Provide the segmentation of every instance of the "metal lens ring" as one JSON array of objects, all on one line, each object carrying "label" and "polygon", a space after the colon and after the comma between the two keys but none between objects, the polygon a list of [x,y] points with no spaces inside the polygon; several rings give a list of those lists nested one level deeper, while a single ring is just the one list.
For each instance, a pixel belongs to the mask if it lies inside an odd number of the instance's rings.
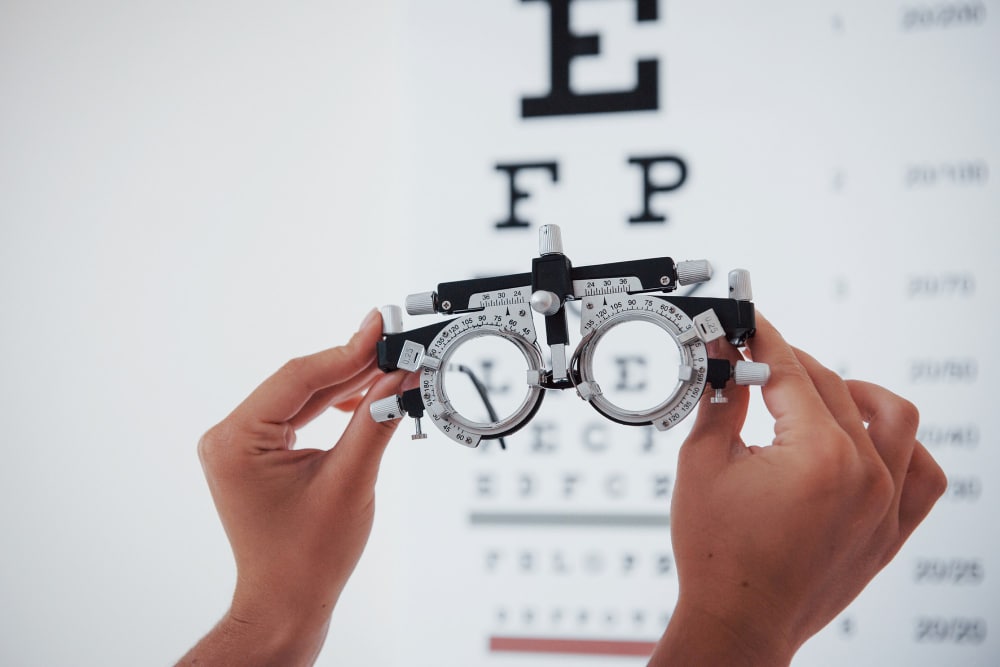
[{"label": "metal lens ring", "polygon": [[[460,444],[475,448],[483,438],[489,439],[502,437],[522,427],[535,414],[543,395],[543,389],[536,383],[527,382],[530,375],[539,376],[543,368],[543,359],[537,346],[530,311],[526,308],[511,314],[500,308],[500,315],[491,309],[456,320],[454,324],[442,330],[431,344],[427,356],[438,359],[440,363],[425,364],[421,372],[421,393],[426,411],[441,431]],[[482,337],[499,337],[513,344],[526,362],[525,374],[521,376],[526,392],[522,401],[510,414],[486,421],[475,420],[459,413],[446,389],[446,376],[456,377],[456,373],[448,371],[455,365],[452,361],[456,352],[465,344]]]},{"label": "metal lens ring", "polygon": [[[658,430],[666,430],[681,422],[696,406],[705,388],[708,364],[708,356],[704,342],[698,337],[694,323],[688,315],[665,299],[649,295],[620,294],[584,298],[581,331],[584,337],[574,355],[578,393],[598,411],[613,420],[623,424],[642,425],[653,424]],[[616,327],[633,322],[647,322],[655,325],[667,333],[677,347],[680,361],[677,371],[677,382],[671,393],[663,400],[648,409],[627,409],[609,400],[595,379],[595,356],[602,339]]]}]

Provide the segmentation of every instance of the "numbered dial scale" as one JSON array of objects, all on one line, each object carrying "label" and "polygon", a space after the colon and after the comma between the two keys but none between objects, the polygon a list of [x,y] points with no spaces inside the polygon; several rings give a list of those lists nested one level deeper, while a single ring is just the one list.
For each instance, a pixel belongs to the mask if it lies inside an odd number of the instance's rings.
[{"label": "numbered dial scale", "polygon": [[[676,262],[667,257],[575,267],[563,253],[559,227],[551,224],[540,228],[540,256],[533,260],[531,273],[440,283],[436,291],[409,295],[405,304],[410,315],[441,313],[458,317],[405,332],[399,306],[383,307],[383,338],[377,345],[378,364],[383,371],[406,370],[419,374],[419,387],[372,403],[371,416],[378,422],[410,416],[416,420],[416,438],[424,438],[420,420],[426,413],[443,433],[460,444],[474,448],[484,439],[501,439],[523,427],[539,409],[546,390],[572,389],[604,417],[625,425],[652,425],[661,431],[671,428],[692,412],[708,386],[715,392],[711,402],[725,402],[721,391],[731,379],[739,384],[765,384],[770,373],[766,364],[710,358],[705,343],[723,337],[739,347],[754,333],[755,322],[748,272],[739,268],[729,273],[729,298],[715,298],[672,295],[680,287],[709,281],[713,269],[706,260]],[[662,395],[653,405],[631,405],[619,395],[602,390],[602,351],[623,333],[638,327],[655,330],[660,339],[644,344],[675,348],[669,366],[656,370]],[[464,351],[484,343],[501,344],[515,357],[506,366],[523,364],[518,376],[520,400],[507,400],[499,411],[493,406],[488,385],[462,359]],[[572,355],[567,357],[568,335],[567,309],[579,310],[581,339]],[[544,320],[548,365],[538,341],[534,316],[538,313]],[[460,393],[471,383],[481,404],[472,407]]]}]

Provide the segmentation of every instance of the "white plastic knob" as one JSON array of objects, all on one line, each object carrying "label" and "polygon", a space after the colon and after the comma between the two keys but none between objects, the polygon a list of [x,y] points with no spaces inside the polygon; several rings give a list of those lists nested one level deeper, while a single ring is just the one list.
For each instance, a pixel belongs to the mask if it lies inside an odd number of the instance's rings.
[{"label": "white plastic knob", "polygon": [[397,334],[403,332],[402,311],[398,305],[387,305],[380,308],[382,319],[382,331],[383,335]]},{"label": "white plastic knob", "polygon": [[734,269],[728,273],[729,285],[729,298],[740,301],[748,301],[752,300],[752,293],[749,270],[744,269]]},{"label": "white plastic knob", "polygon": [[676,268],[678,279],[678,283],[683,286],[697,283],[706,282],[711,279],[713,272],[712,267],[708,260],[690,260],[677,263]]},{"label": "white plastic knob", "polygon": [[735,366],[733,373],[733,379],[739,385],[749,385],[762,386],[766,384],[770,376],[770,369],[768,364],[759,362],[738,361]]},{"label": "white plastic knob", "polygon": [[401,418],[405,416],[405,412],[402,407],[399,396],[393,395],[373,402],[370,406],[370,413],[374,421],[379,422],[383,422]]},{"label": "white plastic knob", "polygon": [[539,254],[542,256],[550,254],[563,253],[563,246],[561,236],[561,231],[558,225],[552,224],[541,226],[539,230]]},{"label": "white plastic knob", "polygon": [[436,311],[435,305],[437,301],[437,296],[436,292],[431,291],[412,294],[406,297],[405,304],[406,310],[408,314],[413,315],[434,314]]}]

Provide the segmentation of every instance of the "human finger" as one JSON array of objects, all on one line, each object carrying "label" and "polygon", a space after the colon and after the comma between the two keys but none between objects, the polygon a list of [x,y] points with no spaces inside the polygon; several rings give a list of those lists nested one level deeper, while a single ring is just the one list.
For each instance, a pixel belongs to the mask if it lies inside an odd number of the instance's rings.
[{"label": "human finger", "polygon": [[332,406],[340,407],[342,403],[357,405],[363,392],[382,372],[378,367],[374,357],[369,366],[348,380],[317,392],[311,397],[297,414],[289,420],[295,429],[301,428]]},{"label": "human finger", "polygon": [[268,423],[284,423],[293,418],[318,391],[346,381],[365,370],[370,364],[377,342],[381,336],[381,319],[378,311],[373,309],[366,317],[358,331],[347,344],[291,360],[261,384],[233,413],[234,417]]},{"label": "human finger", "polygon": [[916,435],[919,423],[919,412],[911,402],[876,384],[855,380],[849,380],[847,386],[863,420],[868,423],[867,431],[875,448],[889,470],[896,488],[895,500],[898,504],[903,485],[903,479],[907,473],[916,444]]},{"label": "human finger", "polygon": [[363,399],[363,395],[358,395],[349,399],[333,404],[332,407],[344,412],[354,412],[360,404]]},{"label": "human finger", "polygon": [[860,451],[867,455],[878,456],[863,422],[861,414],[847,384],[838,374],[824,366],[809,354],[797,348],[793,348],[796,357],[802,365],[829,411],[841,428],[853,439]]},{"label": "human finger", "polygon": [[899,542],[897,549],[926,517],[935,503],[945,492],[948,482],[946,475],[940,466],[920,442],[916,442],[903,485],[899,506]]},{"label": "human finger", "polygon": [[[685,461],[693,459],[709,461],[719,466],[728,461],[735,449],[743,447],[740,436],[747,414],[749,402],[749,387],[728,383],[723,392],[726,403],[712,403],[715,393],[711,387],[707,387],[700,401],[696,418],[689,434],[681,448],[682,466]],[[709,353],[713,358],[727,358],[733,365],[742,358],[738,350],[727,343],[714,343]]]},{"label": "human finger", "polygon": [[[788,431],[813,432],[834,421],[807,372],[795,355],[793,349],[767,319],[758,313],[756,317],[756,334],[748,341],[754,361],[768,364],[770,368],[770,377],[762,392],[766,407],[775,419],[775,445],[787,442],[784,436]],[[799,438],[789,438],[788,442],[796,442]]]},{"label": "human finger", "polygon": [[324,466],[327,473],[338,477],[341,483],[358,483],[364,485],[374,484],[383,453],[398,425],[401,420],[391,420],[384,422],[375,422],[370,413],[370,406],[373,401],[386,397],[399,391],[408,374],[404,371],[395,371],[380,378],[374,382],[356,408],[353,416],[341,437],[333,449],[329,451]]}]

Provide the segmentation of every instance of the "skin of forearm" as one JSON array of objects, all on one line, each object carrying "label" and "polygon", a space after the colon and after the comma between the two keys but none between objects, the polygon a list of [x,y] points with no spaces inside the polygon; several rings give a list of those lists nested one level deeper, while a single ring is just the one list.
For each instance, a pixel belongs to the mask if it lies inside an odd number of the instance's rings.
[{"label": "skin of forearm", "polygon": [[229,611],[212,630],[177,663],[177,667],[227,665],[240,665],[246,667],[266,667],[275,666],[302,667],[313,665],[323,645],[329,626],[329,618],[312,626],[285,624],[263,624],[240,619]]},{"label": "skin of forearm", "polygon": [[725,665],[729,667],[787,667],[795,651],[776,642],[773,635],[766,639],[745,631],[706,612],[678,605],[662,637],[658,643],[648,663],[648,667],[689,667],[693,665]]}]

